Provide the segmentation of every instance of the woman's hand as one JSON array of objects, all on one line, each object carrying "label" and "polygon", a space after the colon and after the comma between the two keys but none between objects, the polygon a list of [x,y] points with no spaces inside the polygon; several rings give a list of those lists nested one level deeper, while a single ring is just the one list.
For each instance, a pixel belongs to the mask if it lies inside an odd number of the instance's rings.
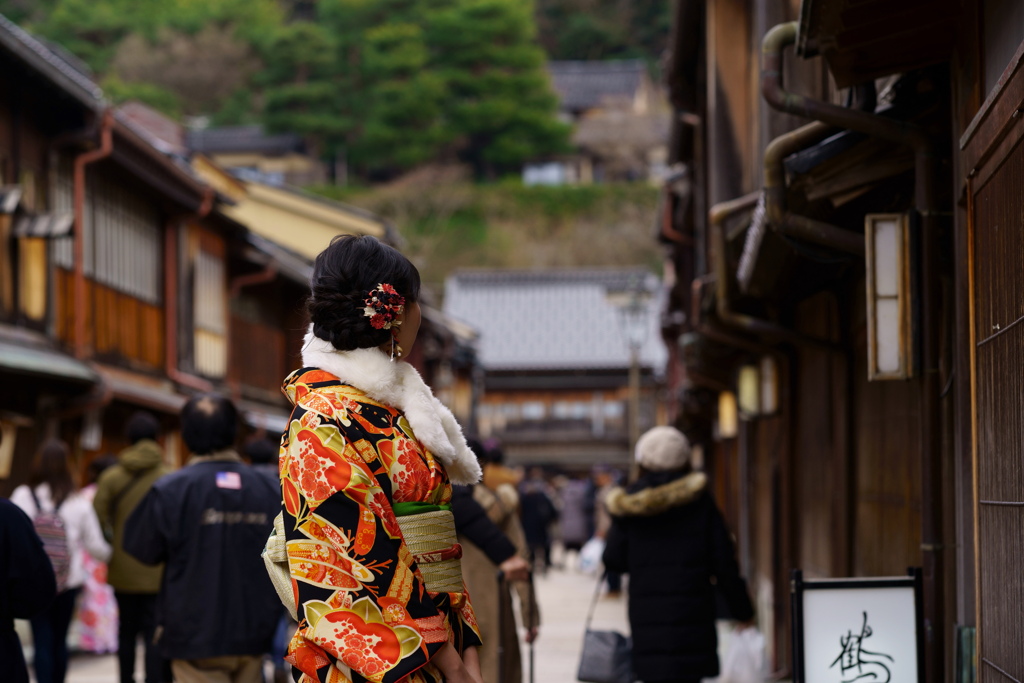
[{"label": "woman's hand", "polygon": [[482,674],[479,658],[479,650],[475,647],[470,647],[465,650],[463,654],[463,660],[466,668],[470,676],[475,683],[483,683]]},{"label": "woman's hand", "polygon": [[529,562],[517,554],[514,554],[499,565],[499,569],[503,572],[509,581],[525,581],[529,579],[531,568]]},{"label": "woman's hand", "polygon": [[467,654],[472,651],[470,658],[475,662],[475,676],[449,640],[437,653],[432,660],[441,671],[444,676],[446,683],[483,683],[480,674],[478,656],[474,647],[467,650]]}]

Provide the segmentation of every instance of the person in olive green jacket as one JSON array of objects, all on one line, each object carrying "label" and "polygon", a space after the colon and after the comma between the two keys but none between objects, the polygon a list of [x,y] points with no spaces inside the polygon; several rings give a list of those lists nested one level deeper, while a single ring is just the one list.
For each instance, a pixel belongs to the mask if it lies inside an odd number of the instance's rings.
[{"label": "person in olive green jacket", "polygon": [[105,534],[114,549],[108,565],[108,582],[114,589],[119,612],[118,655],[121,683],[134,683],[136,643],[140,635],[144,637],[146,683],[169,683],[171,679],[170,664],[161,657],[154,641],[157,598],[161,585],[163,566],[152,566],[143,564],[124,551],[123,542],[125,522],[156,481],[172,470],[163,462],[163,450],[157,442],[161,425],[149,412],[139,411],[131,416],[125,426],[125,435],[132,445],[120,452],[118,463],[104,471],[99,480],[93,504]]}]

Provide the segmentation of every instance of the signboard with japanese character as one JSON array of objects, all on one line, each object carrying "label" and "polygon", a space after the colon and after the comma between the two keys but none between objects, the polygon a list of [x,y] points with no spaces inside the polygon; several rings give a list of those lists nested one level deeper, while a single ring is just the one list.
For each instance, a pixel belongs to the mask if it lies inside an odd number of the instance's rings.
[{"label": "signboard with japanese character", "polygon": [[920,569],[912,569],[907,577],[848,579],[804,580],[799,570],[794,571],[792,585],[794,644],[794,678],[796,683],[923,683],[922,646],[921,589]]}]

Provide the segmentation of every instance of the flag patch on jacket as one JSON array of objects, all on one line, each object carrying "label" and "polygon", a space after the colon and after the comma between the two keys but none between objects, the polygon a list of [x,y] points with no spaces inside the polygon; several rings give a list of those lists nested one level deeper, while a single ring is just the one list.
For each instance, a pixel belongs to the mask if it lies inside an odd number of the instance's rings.
[{"label": "flag patch on jacket", "polygon": [[240,475],[238,472],[228,471],[217,472],[216,479],[216,483],[217,487],[225,489],[242,489],[242,483]]}]

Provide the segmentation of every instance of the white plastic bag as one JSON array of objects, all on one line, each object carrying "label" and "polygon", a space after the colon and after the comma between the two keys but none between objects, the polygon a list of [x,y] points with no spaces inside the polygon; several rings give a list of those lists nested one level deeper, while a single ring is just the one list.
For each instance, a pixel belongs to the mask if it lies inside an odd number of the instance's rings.
[{"label": "white plastic bag", "polygon": [[718,683],[763,683],[765,676],[765,640],[763,635],[755,628],[750,627],[733,633],[723,663]]},{"label": "white plastic bag", "polygon": [[593,537],[584,544],[580,550],[579,555],[579,564],[580,570],[586,574],[595,575],[600,569],[602,565],[602,558],[605,547],[605,541],[601,538]]}]

